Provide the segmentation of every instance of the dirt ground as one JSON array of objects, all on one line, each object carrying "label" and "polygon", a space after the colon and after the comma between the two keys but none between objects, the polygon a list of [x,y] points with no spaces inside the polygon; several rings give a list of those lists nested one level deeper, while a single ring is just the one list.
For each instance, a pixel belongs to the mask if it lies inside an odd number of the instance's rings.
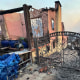
[{"label": "dirt ground", "polygon": [[[78,62],[79,62],[79,57],[77,53],[77,51],[73,50],[66,49],[65,51],[64,49],[64,53],[67,55],[64,55],[65,60],[64,61],[64,65],[60,67],[54,67],[49,70],[50,71],[39,73],[39,69],[40,67],[35,64],[34,64],[31,66],[23,70],[21,70],[19,75],[17,79],[15,80],[80,80],[80,69],[79,71],[80,67],[78,66],[80,66]],[[51,74],[50,72],[51,70]],[[72,67],[74,68],[71,68]],[[79,70],[76,70],[77,69]]]},{"label": "dirt ground", "polygon": [[[16,80],[56,80],[56,75],[55,77],[56,73],[55,71],[54,74],[48,74],[47,72],[45,73],[39,73],[39,71],[35,69],[38,69],[38,66],[33,64],[33,65],[21,72]],[[32,69],[31,73],[30,70],[28,73],[28,69]],[[34,72],[32,71],[35,70]]]}]

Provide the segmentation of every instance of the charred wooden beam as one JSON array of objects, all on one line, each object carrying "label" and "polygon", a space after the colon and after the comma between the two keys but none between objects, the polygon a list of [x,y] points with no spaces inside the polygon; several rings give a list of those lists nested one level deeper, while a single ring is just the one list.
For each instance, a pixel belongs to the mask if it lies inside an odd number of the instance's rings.
[{"label": "charred wooden beam", "polygon": [[23,9],[23,7],[19,7],[21,8],[16,8],[8,10],[0,11],[0,15],[12,13],[22,11]]},{"label": "charred wooden beam", "polygon": [[31,45],[32,35],[31,23],[30,19],[30,15],[29,11],[30,7],[25,4],[23,5],[24,15],[25,21],[26,31],[26,35],[27,37],[26,38],[28,39],[28,43],[29,49],[31,49]]},{"label": "charred wooden beam", "polygon": [[[0,11],[0,15],[12,13],[22,11],[23,9],[23,7],[18,7],[20,8],[15,8],[13,9]],[[32,6],[28,6],[29,10]]]},{"label": "charred wooden beam", "polygon": [[35,44],[34,42],[36,50],[36,61],[38,65],[40,64],[39,53],[37,41],[37,38],[35,38],[34,40]]}]

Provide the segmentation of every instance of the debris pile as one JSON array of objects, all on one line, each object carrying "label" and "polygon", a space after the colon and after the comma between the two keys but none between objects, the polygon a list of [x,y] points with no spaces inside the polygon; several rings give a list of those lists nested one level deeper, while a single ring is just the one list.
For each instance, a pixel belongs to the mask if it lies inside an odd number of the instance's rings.
[{"label": "debris pile", "polygon": [[[61,58],[60,60],[61,54],[59,53],[55,53],[53,54],[48,57],[40,57],[41,59],[40,65],[36,67],[35,65],[30,68],[29,66],[30,69],[24,70],[23,72],[23,76],[20,77],[16,80],[27,80],[25,79],[30,80],[80,80],[80,70],[79,65],[80,67],[79,63],[79,59],[78,52],[75,50],[65,49],[64,52],[64,64],[63,64],[60,66],[57,65],[61,64],[57,62],[61,60]],[[35,70],[34,68],[33,70],[34,66],[35,67]],[[56,63],[57,66],[55,66]]]}]

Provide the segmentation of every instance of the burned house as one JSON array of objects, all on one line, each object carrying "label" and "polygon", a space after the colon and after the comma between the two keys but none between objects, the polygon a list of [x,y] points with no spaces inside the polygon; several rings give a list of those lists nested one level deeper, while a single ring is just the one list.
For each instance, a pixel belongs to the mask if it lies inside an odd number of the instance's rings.
[{"label": "burned house", "polygon": [[[40,37],[45,36],[48,34],[59,31],[62,31],[62,27],[65,25],[62,24],[61,17],[61,3],[58,1],[56,1],[55,4],[55,8],[46,8],[38,9],[40,10],[34,9],[30,10],[30,15],[32,30],[34,38],[38,33],[39,38]],[[14,38],[17,39],[19,37],[26,37],[26,31],[25,27],[24,14],[22,13],[14,13],[10,14],[7,14],[0,16],[3,17],[3,21],[2,21],[4,24],[4,29],[2,29],[2,31],[3,33],[5,28],[5,33],[2,34],[7,36],[6,37],[14,39]],[[0,20],[2,20],[1,17]]]},{"label": "burned house", "polygon": [[[55,1],[55,8],[42,8],[38,10],[38,9],[31,8],[30,12],[29,10],[30,14],[30,21],[32,29],[33,30],[31,30],[33,34],[33,38],[38,37],[36,38],[43,37],[44,37],[52,33],[60,31],[64,31],[64,24],[62,23],[61,16],[61,3],[59,1]],[[1,22],[5,25],[1,25],[1,32],[4,37],[11,40],[16,40],[20,38],[20,37],[27,38],[28,38],[26,32],[25,22],[24,15],[23,13],[13,13],[9,14],[1,15],[2,18],[3,16],[3,21]],[[65,38],[61,36],[57,36],[55,37],[51,37],[50,40],[50,50],[51,48],[54,52],[57,47],[56,46],[56,45],[61,46],[57,44],[62,43],[62,39]],[[60,38],[60,42],[56,43],[55,41],[59,40],[57,41],[59,41]],[[34,42],[30,43],[33,44],[33,43]]]}]

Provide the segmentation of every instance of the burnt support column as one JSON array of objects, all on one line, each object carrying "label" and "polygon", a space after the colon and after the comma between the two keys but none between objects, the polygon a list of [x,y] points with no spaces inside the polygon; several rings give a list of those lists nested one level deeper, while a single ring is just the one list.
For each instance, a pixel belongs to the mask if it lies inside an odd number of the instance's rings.
[{"label": "burnt support column", "polygon": [[80,49],[78,47],[77,51],[78,50],[79,62],[79,68],[80,66]]},{"label": "burnt support column", "polygon": [[28,45],[29,49],[31,49],[31,45],[32,35],[31,23],[30,18],[29,8],[30,10],[31,6],[27,6],[25,3],[23,6],[24,15],[25,21],[26,30],[26,34],[28,41]]},{"label": "burnt support column", "polygon": [[40,61],[39,56],[39,52],[38,47],[37,38],[35,38],[34,40],[35,44],[34,42],[36,50],[36,61],[39,66]]}]

